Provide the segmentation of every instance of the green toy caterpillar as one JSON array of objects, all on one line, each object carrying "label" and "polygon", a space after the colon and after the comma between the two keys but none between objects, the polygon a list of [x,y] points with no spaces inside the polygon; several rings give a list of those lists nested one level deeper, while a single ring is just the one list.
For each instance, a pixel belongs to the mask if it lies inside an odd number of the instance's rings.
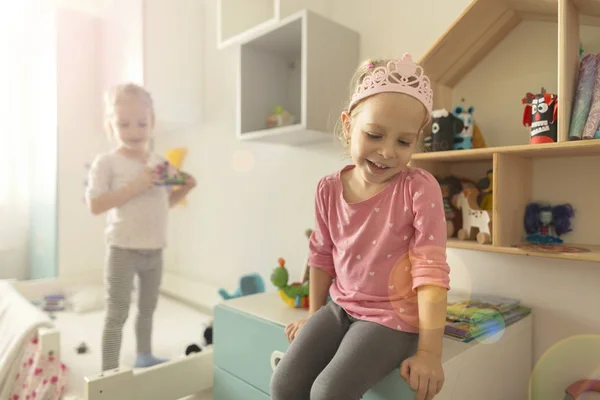
[{"label": "green toy caterpillar", "polygon": [[285,266],[285,260],[282,258],[278,258],[279,267],[275,268],[272,273],[270,278],[272,283],[279,289],[279,293],[283,301],[287,304],[295,308],[309,308],[309,282],[300,283],[296,282],[288,285],[289,274]]}]

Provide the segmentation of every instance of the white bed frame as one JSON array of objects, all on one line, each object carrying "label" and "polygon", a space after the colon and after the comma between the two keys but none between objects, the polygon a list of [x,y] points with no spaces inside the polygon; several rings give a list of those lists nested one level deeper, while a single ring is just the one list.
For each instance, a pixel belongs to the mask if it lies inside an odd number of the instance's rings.
[{"label": "white bed frame", "polygon": [[[125,368],[105,372],[96,376],[85,377],[85,400],[175,400],[191,396],[201,396],[213,388],[213,353],[212,346],[208,346],[198,353],[163,363],[153,367],[136,370]],[[214,307],[221,299],[216,288],[169,273],[164,273],[161,293],[176,299],[198,309],[211,316]],[[13,282],[14,287],[26,298],[31,300],[40,298],[47,294],[56,293],[66,288],[76,285],[97,284],[102,282],[101,273],[75,277]],[[40,344],[44,354],[52,353],[60,357],[60,332],[55,329],[39,329]]]}]

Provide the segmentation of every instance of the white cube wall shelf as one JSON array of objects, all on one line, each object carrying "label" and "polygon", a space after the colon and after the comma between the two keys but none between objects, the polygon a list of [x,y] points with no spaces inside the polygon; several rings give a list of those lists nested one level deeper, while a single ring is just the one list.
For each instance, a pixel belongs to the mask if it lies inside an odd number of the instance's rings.
[{"label": "white cube wall shelf", "polygon": [[[240,45],[237,92],[237,135],[240,140],[261,140],[291,144],[300,144],[331,139],[333,127],[349,95],[349,83],[359,61],[359,33],[308,10],[303,10],[281,20],[276,24],[244,40]],[[276,106],[281,106],[295,117],[295,124],[276,128],[267,128],[267,119]]]}]

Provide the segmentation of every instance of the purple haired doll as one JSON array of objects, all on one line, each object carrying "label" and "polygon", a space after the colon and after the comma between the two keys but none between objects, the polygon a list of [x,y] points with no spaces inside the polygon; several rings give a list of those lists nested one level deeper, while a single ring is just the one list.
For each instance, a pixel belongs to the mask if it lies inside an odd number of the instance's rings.
[{"label": "purple haired doll", "polygon": [[527,234],[526,241],[537,244],[559,244],[564,242],[560,236],[571,231],[571,220],[574,216],[574,210],[570,204],[565,204],[554,206],[534,202],[527,205],[525,212],[524,225]]}]

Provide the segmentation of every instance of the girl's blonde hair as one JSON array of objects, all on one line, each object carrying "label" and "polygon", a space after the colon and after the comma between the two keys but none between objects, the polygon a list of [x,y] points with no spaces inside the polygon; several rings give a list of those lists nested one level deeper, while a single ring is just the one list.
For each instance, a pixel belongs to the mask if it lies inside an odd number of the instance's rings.
[{"label": "girl's blonde hair", "polygon": [[[347,102],[344,106],[344,111],[348,111],[353,95],[358,87],[366,77],[371,75],[376,68],[381,67],[386,67],[390,61],[395,61],[391,58],[380,58],[378,59],[368,59],[363,61],[358,67],[353,75],[350,85],[350,89]],[[348,154],[349,142],[346,138],[344,132],[344,127],[340,116],[337,121],[334,130],[334,135],[342,144],[347,156]],[[349,113],[351,119],[363,108],[364,100],[355,105]]]},{"label": "girl's blonde hair", "polygon": [[112,137],[112,130],[110,124],[110,120],[114,115],[117,104],[126,98],[130,97],[134,97],[143,102],[150,109],[152,123],[154,123],[155,118],[155,114],[153,100],[151,94],[143,86],[133,83],[123,83],[114,86],[105,92],[104,97],[104,118],[105,128],[109,137]]}]

